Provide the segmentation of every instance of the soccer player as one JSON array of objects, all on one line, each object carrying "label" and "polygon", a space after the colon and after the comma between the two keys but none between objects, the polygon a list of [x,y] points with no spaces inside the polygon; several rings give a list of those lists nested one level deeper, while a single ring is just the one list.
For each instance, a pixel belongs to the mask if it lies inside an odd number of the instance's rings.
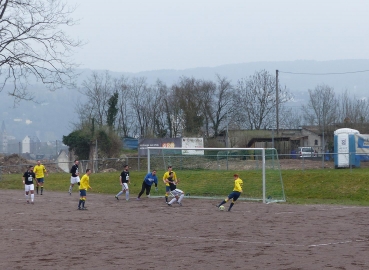
[{"label": "soccer player", "polygon": [[48,175],[47,171],[45,167],[41,162],[40,160],[37,160],[37,165],[34,167],[33,172],[35,173],[37,182],[36,185],[37,183],[36,189],[36,193],[39,194],[39,185],[40,187],[40,194],[43,195],[43,189],[45,173]]},{"label": "soccer player", "polygon": [[122,186],[122,190],[114,197],[118,200],[120,199],[118,197],[125,192],[126,194],[126,199],[128,202],[129,198],[129,191],[128,184],[130,184],[129,174],[128,165],[126,165],[125,164],[124,169],[121,173],[120,178],[120,185]]},{"label": "soccer player", "polygon": [[30,203],[29,200],[29,192],[31,193],[31,204],[34,204],[34,185],[33,181],[36,177],[34,171],[33,173],[33,168],[34,168],[31,164],[28,168],[28,169],[23,175],[22,179],[25,186],[25,195],[27,203],[28,204]]},{"label": "soccer player", "polygon": [[71,168],[70,173],[71,173],[70,184],[69,191],[68,191],[71,196],[73,186],[77,183],[79,185],[80,185],[79,170],[78,166],[79,162],[80,161],[76,160],[75,159],[74,164]]},{"label": "soccer player", "polygon": [[80,182],[79,188],[80,194],[80,198],[78,206],[78,210],[87,210],[86,206],[85,208],[85,203],[87,194],[87,190],[88,188],[92,190],[91,186],[89,184],[89,175],[91,174],[91,170],[90,169],[86,169],[86,174],[84,175],[83,176]]},{"label": "soccer player", "polygon": [[169,174],[168,181],[170,188],[171,192],[170,193],[175,197],[168,203],[168,206],[173,206],[171,205],[175,202],[177,202],[181,207],[182,205],[181,201],[183,200],[184,196],[184,192],[176,187],[177,183],[178,184],[180,180],[179,178],[177,181],[172,180],[173,172],[170,172]]},{"label": "soccer player", "polygon": [[230,212],[234,204],[237,200],[243,191],[242,189],[243,185],[243,181],[240,179],[238,174],[234,174],[234,187],[233,191],[229,194],[227,198],[224,200],[218,205],[217,206],[218,208],[222,205],[226,203],[228,200],[232,199],[232,201],[228,209]]},{"label": "soccer player", "polygon": [[137,200],[140,200],[141,195],[143,194],[146,189],[146,193],[147,197],[150,197],[150,193],[151,187],[154,182],[156,191],[159,189],[157,188],[158,180],[156,174],[156,170],[153,170],[153,171],[149,173],[146,175],[142,184],[142,188],[139,194],[138,195]]},{"label": "soccer player", "polygon": [[177,177],[175,172],[173,171],[172,170],[172,166],[168,166],[168,170],[163,176],[163,181],[165,185],[166,190],[165,197],[165,202],[168,203],[168,197],[171,190],[170,191],[170,186],[168,180],[167,180],[169,176],[169,175],[172,171],[173,176],[172,177],[174,181],[177,181]]}]

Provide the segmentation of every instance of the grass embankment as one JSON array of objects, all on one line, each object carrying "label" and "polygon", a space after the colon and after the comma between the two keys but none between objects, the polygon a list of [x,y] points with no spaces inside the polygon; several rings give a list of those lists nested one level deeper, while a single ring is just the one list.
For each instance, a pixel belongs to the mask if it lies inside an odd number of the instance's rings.
[{"label": "grass embankment", "polygon": [[[369,205],[369,168],[359,168],[351,170],[347,169],[337,170],[283,170],[282,174],[287,203],[300,204],[332,204],[355,205]],[[230,179],[219,184],[219,171],[182,171],[177,173],[181,179],[181,183],[179,187],[186,192],[202,194],[215,194],[226,195],[233,189],[233,179],[231,171],[226,171],[221,173],[223,179]],[[108,194],[115,194],[120,190],[119,179],[120,172],[102,173],[91,174],[90,179],[90,183],[93,189],[92,192]],[[64,173],[57,173],[51,174],[45,178],[45,191],[57,191],[68,192],[70,174]],[[22,180],[22,175],[13,174],[11,175],[1,175],[0,186],[1,189],[23,189]],[[244,182],[244,192],[246,196],[249,190],[254,189],[256,184],[259,185],[261,181],[260,176],[255,176],[254,171],[240,172],[240,175]],[[131,194],[137,194],[140,190],[143,179],[146,173],[130,171],[131,181],[130,190]],[[159,195],[165,194],[165,189],[161,179],[164,171],[158,171],[159,187]],[[77,187],[73,187],[76,193]]]}]

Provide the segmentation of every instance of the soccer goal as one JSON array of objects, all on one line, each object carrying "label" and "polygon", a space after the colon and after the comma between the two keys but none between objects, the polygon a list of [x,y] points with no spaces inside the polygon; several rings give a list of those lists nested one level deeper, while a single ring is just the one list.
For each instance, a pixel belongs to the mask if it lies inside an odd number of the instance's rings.
[{"label": "soccer goal", "polygon": [[180,179],[179,188],[183,190],[188,197],[197,198],[223,198],[233,190],[233,176],[236,172],[243,181],[243,192],[239,200],[248,200],[263,201],[263,203],[280,202],[286,202],[281,170],[276,148],[177,148],[147,147],[148,159],[148,171],[156,169],[160,185],[164,173],[170,165]]}]

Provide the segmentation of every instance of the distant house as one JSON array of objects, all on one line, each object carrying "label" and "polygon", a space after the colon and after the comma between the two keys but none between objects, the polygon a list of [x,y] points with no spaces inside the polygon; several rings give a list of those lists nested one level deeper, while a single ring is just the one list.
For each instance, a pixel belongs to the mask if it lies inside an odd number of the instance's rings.
[{"label": "distant house", "polygon": [[65,172],[69,172],[69,158],[67,152],[65,150],[61,150],[58,155],[57,160],[58,167],[64,171]]},{"label": "distant house", "polygon": [[31,153],[31,138],[27,135],[22,141],[22,152],[20,153],[24,154],[27,153]]}]

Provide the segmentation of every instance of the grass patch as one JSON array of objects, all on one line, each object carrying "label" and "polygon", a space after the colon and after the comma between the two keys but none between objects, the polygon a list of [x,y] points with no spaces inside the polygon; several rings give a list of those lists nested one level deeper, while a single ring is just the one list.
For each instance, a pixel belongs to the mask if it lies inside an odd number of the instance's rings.
[{"label": "grass patch", "polygon": [[[358,168],[351,170],[347,169],[333,170],[283,170],[282,175],[284,184],[287,203],[298,204],[331,204],[356,205],[369,206],[369,168]],[[216,195],[225,196],[233,189],[233,179],[231,171],[220,171],[192,170],[190,171],[176,171],[179,178],[181,178],[181,183],[179,187],[187,193],[196,194],[204,194],[209,196]],[[90,179],[90,183],[94,193],[115,194],[120,190],[119,179],[120,172],[102,173],[91,174]],[[70,174],[66,173],[54,173],[45,178],[45,191],[58,191],[67,193],[70,181]],[[244,193],[246,195],[255,189],[259,189],[261,180],[260,173],[251,170],[241,172],[240,175],[244,182]],[[22,175],[14,174],[0,176],[0,189],[23,189],[22,180]],[[130,190],[131,194],[136,194],[140,191],[143,179],[146,173],[131,171],[131,181]],[[165,188],[161,180],[165,171],[158,171],[159,187],[159,195],[165,194]],[[75,192],[78,187],[74,187]]]}]

